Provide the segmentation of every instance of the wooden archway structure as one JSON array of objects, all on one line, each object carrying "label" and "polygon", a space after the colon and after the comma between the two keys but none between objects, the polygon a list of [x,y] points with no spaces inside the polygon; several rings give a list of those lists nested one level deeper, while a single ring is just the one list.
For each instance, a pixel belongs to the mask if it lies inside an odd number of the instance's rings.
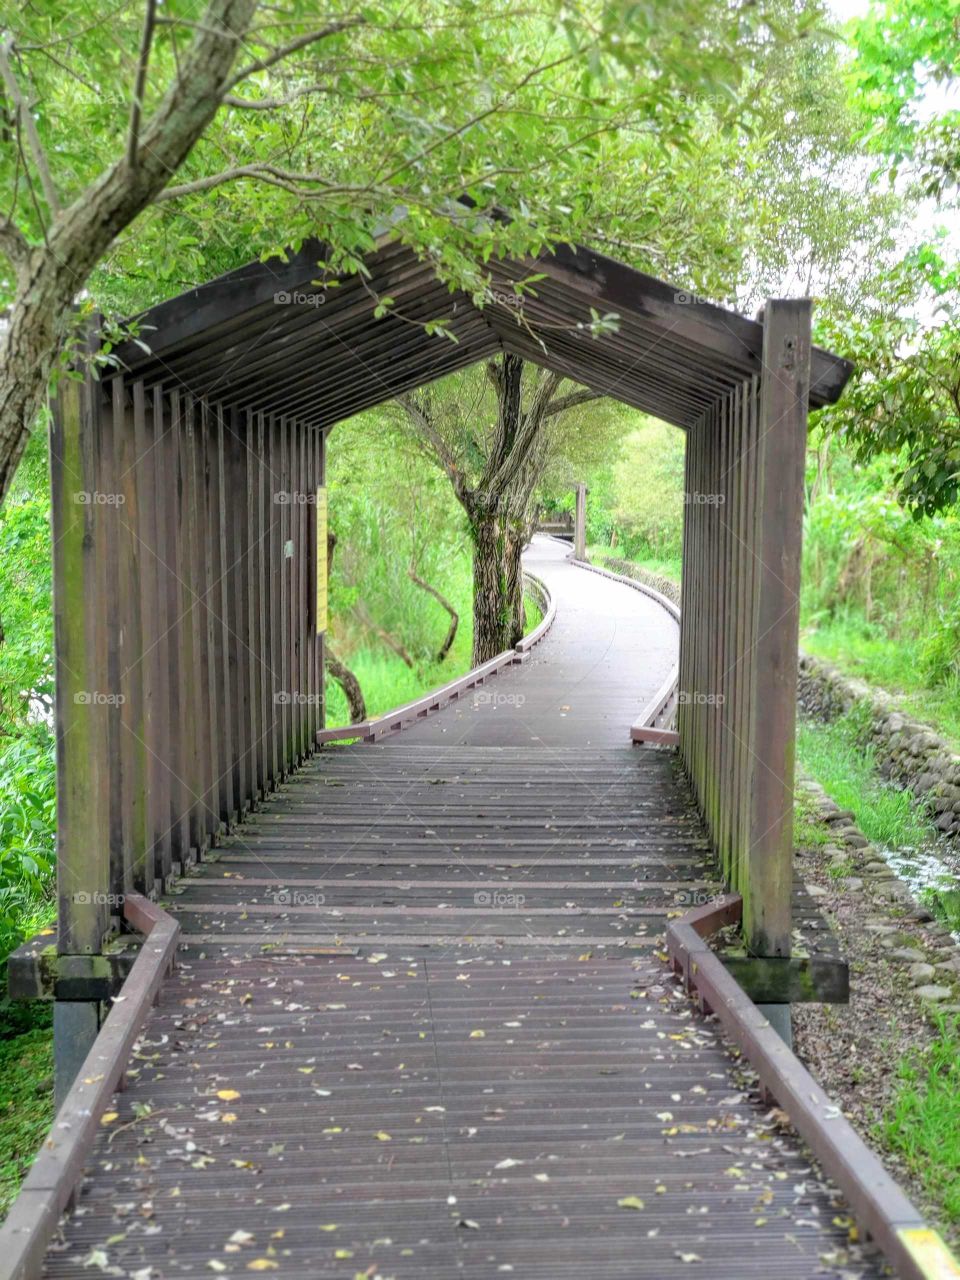
[{"label": "wooden archway structure", "polygon": [[[586,249],[562,247],[535,262],[509,261],[495,265],[492,301],[482,309],[437,280],[432,266],[387,238],[366,258],[366,275],[317,284],[323,245],[310,243],[287,260],[251,264],[160,305],[139,317],[141,340],[119,348],[116,373],[63,383],[54,409],[52,448],[57,694],[59,916],[55,951],[37,965],[36,993],[56,997],[59,1038],[86,1047],[119,960],[109,942],[122,926],[120,904],[131,891],[151,896],[211,846],[314,750],[323,719],[324,555],[324,442],[335,422],[501,351],[510,351],[684,429],[687,434],[679,729],[680,749],[728,885],[743,895],[746,942],[761,957],[790,954],[794,722],[804,455],[808,409],[836,401],[851,371],[848,362],[810,345],[810,301],[770,300],[757,321],[716,306]],[[426,326],[439,320],[457,338],[431,334]]]}]

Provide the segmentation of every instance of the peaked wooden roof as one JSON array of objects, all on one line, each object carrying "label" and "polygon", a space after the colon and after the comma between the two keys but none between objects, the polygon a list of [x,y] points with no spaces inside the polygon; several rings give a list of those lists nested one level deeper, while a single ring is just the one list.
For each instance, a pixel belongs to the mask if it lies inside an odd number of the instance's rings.
[{"label": "peaked wooden roof", "polygon": [[[763,325],[582,246],[561,246],[535,260],[506,260],[493,265],[494,299],[482,308],[438,279],[433,267],[399,242],[386,238],[366,258],[368,277],[348,276],[325,288],[316,283],[325,246],[313,240],[286,261],[255,262],[184,293],[136,317],[149,353],[132,341],[116,353],[137,378],[205,396],[214,402],[290,416],[301,423],[327,426],[501,351],[510,351],[678,426],[691,427],[719,396],[761,369]],[[813,348],[810,404],[814,408],[836,401],[853,369],[850,362],[819,348]],[[616,324],[594,332],[595,315],[616,314]],[[424,329],[429,321],[441,321],[456,340]],[[383,296],[394,300],[387,314],[377,318],[374,310]],[[534,275],[542,277],[518,294],[515,284]]]}]

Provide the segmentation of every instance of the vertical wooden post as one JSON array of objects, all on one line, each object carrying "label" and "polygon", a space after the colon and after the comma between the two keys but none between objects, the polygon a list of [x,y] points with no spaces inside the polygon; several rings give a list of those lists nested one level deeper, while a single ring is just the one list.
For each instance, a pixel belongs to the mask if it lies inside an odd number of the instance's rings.
[{"label": "vertical wooden post", "polygon": [[758,506],[752,547],[756,558],[754,658],[750,693],[750,822],[747,877],[743,887],[745,935],[749,946],[758,955],[785,956],[790,953],[795,731],[804,473],[810,369],[811,300],[768,300],[765,309],[759,424],[756,452]]},{"label": "vertical wooden post", "polygon": [[106,639],[100,591],[103,539],[108,536],[97,501],[101,418],[101,387],[91,377],[82,382],[63,380],[53,415],[50,440],[55,646],[55,710],[57,777],[58,951],[62,954],[98,953],[108,926],[109,864],[109,791],[106,718],[92,697],[107,692]]},{"label": "vertical wooden post", "polygon": [[[141,601],[144,589],[142,540],[139,533],[140,499],[137,483],[136,427],[127,405],[124,378],[113,378],[112,417],[118,505],[112,507],[118,562],[118,652],[122,701],[119,718],[121,771],[119,803],[122,811],[122,855],[123,877],[120,893],[133,888],[140,892],[153,889],[153,871],[144,864],[153,843],[148,811],[148,761],[144,703],[144,649],[141,622]],[[118,900],[115,913],[118,918],[122,914]]]},{"label": "vertical wooden post", "polygon": [[234,763],[235,759],[235,707],[232,694],[230,615],[230,520],[229,516],[230,472],[226,456],[229,438],[225,430],[223,406],[217,404],[212,411],[209,442],[213,511],[213,575],[214,587],[210,607],[214,617],[214,647],[216,658],[218,696],[217,701],[220,745],[219,764],[219,791],[221,816],[229,831],[232,827],[238,812],[239,802],[235,787]]},{"label": "vertical wooden post", "polygon": [[181,548],[178,534],[181,483],[179,465],[180,399],[175,389],[166,400],[159,385],[154,391],[154,430],[158,437],[155,445],[158,461],[155,472],[157,492],[158,540],[164,565],[160,608],[167,634],[168,678],[166,686],[169,732],[169,772],[171,859],[163,874],[177,871],[189,862],[189,800],[185,782],[189,767],[186,749],[186,727],[188,712],[183,671],[182,635],[183,627],[183,594],[180,574]]},{"label": "vertical wooden post", "polygon": [[586,554],[586,532],[585,525],[586,513],[585,509],[586,495],[586,485],[582,482],[577,482],[575,489],[574,558],[584,561]]},{"label": "vertical wooden post", "polygon": [[140,523],[142,587],[140,606],[141,634],[146,638],[143,677],[145,735],[149,746],[147,759],[150,859],[144,874],[145,890],[152,895],[169,873],[170,851],[169,699],[167,695],[168,664],[167,641],[168,624],[163,609],[162,595],[165,567],[159,541],[160,523],[156,474],[160,457],[159,440],[162,426],[149,411],[143,380],[137,380],[133,387],[134,436]]}]

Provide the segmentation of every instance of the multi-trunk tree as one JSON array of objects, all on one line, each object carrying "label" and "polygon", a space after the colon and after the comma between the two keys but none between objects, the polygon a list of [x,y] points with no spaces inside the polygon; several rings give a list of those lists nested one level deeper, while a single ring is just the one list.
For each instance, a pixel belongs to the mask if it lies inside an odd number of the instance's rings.
[{"label": "multi-trunk tree", "polygon": [[492,395],[484,396],[474,377],[448,381],[444,388],[427,388],[398,399],[411,431],[427,453],[444,470],[467,517],[472,544],[473,576],[473,664],[477,665],[515,645],[523,634],[525,619],[522,583],[521,554],[532,533],[534,496],[565,418],[579,406],[598,399],[598,394],[580,386],[561,391],[562,376],[529,364],[511,353],[485,363],[483,373]]}]

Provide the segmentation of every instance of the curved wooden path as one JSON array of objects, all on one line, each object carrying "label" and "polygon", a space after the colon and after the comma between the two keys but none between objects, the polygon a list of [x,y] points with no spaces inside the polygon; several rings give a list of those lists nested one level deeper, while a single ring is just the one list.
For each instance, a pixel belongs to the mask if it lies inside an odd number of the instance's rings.
[{"label": "curved wooden path", "polygon": [[149,1022],[127,1082],[104,1125],[75,1209],[46,1262],[50,1277],[278,1276],[373,1280],[496,1276],[741,1280],[753,1274],[840,1280],[884,1274],[849,1246],[842,1208],[793,1137],[761,1101],[712,1021],[701,1017],[672,978],[660,952],[664,920],[713,892],[707,842],[672,755],[629,747],[628,727],[676,658],[676,625],[649,597],[567,563],[560,545],[538,538],[529,559],[558,601],[557,623],[532,658],[433,718],[378,745],[327,749],[289,781],[187,880],[168,904],[185,931],[182,959]]}]

